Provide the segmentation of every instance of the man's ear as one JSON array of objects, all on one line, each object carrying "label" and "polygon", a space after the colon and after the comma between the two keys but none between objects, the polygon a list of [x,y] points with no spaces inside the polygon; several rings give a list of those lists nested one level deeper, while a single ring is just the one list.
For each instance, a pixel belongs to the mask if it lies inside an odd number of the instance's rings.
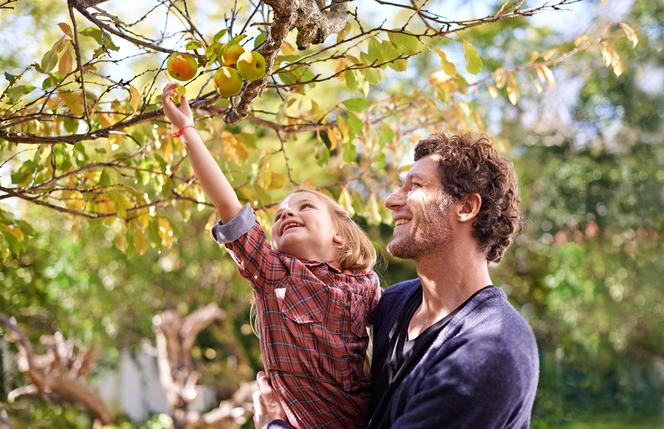
[{"label": "man's ear", "polygon": [[473,221],[477,216],[480,210],[482,204],[482,200],[481,196],[477,193],[472,193],[459,203],[457,214],[458,221],[464,223]]}]

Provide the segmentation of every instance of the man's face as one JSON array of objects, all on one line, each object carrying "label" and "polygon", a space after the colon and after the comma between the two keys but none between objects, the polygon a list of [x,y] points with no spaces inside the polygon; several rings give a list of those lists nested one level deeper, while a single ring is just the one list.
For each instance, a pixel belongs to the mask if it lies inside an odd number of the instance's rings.
[{"label": "man's face", "polygon": [[451,205],[451,198],[445,193],[441,182],[435,155],[431,155],[418,160],[409,171],[402,185],[387,198],[385,204],[393,213],[394,224],[393,237],[387,247],[388,251],[394,256],[402,258],[410,258],[414,259],[441,249],[450,241],[451,233],[450,220],[448,216],[448,210]]}]

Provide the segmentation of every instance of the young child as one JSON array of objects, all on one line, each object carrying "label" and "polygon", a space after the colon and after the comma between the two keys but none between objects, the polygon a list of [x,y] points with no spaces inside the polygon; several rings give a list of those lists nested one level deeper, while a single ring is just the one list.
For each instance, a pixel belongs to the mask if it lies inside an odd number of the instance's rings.
[{"label": "young child", "polygon": [[369,390],[369,378],[363,367],[368,340],[367,329],[381,294],[378,277],[372,269],[376,259],[375,249],[364,233],[339,204],[320,192],[304,189],[295,191],[279,204],[271,231],[272,245],[268,243],[251,207],[241,205],[233,189],[195,130],[192,113],[184,96],[178,108],[172,101],[176,84],[168,84],[163,91],[164,112],[176,130],[174,135],[183,137],[191,164],[201,185],[213,202],[221,220],[212,230],[215,240],[226,245],[242,276],[251,281],[255,296],[263,361],[267,375],[292,425],[301,429],[338,428],[348,429],[365,427]]}]

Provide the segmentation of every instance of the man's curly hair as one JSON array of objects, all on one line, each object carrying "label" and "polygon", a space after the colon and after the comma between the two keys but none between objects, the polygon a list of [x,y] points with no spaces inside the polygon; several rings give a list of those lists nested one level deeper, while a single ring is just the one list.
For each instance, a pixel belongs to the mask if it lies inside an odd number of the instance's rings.
[{"label": "man's curly hair", "polygon": [[415,149],[415,162],[423,157],[434,154],[439,156],[437,161],[443,187],[454,201],[459,201],[473,193],[479,193],[482,201],[480,210],[474,223],[474,235],[481,249],[486,252],[487,260],[499,262],[521,226],[521,219],[519,211],[520,200],[518,195],[516,178],[512,164],[503,158],[496,150],[488,136],[469,133],[450,135],[441,131],[419,141]]}]

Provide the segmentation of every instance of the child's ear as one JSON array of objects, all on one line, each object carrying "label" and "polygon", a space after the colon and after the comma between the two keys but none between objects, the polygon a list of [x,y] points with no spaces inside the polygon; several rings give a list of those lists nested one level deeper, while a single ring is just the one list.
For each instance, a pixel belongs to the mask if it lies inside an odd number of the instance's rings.
[{"label": "child's ear", "polygon": [[340,247],[343,245],[343,241],[341,236],[337,231],[333,237],[333,243],[336,247]]}]

